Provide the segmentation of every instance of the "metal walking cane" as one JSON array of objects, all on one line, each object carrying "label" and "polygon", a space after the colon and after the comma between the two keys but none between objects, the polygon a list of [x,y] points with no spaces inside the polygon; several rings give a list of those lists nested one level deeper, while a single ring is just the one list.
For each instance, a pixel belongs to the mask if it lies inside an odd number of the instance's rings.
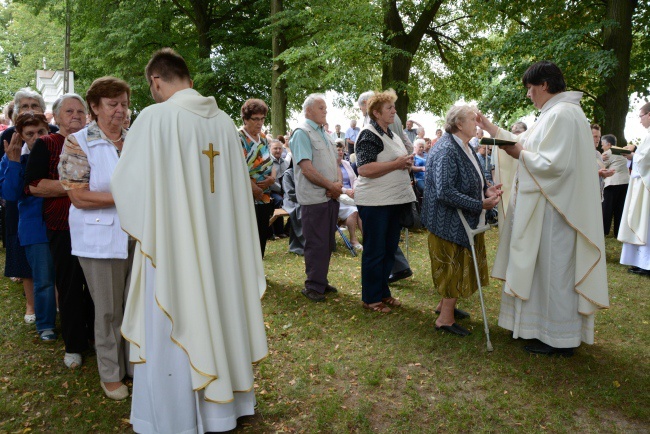
[{"label": "metal walking cane", "polygon": [[469,239],[476,276],[478,287],[484,325],[484,329],[487,341],[486,343],[488,352],[493,352],[493,347],[490,340],[487,318],[482,291],[480,275],[477,260],[475,248],[475,241],[474,239],[475,235],[485,232],[491,228],[490,224],[479,226],[475,229],[471,229],[461,210],[457,209],[460,218]]},{"label": "metal walking cane", "polygon": [[337,224],[336,228],[344,243],[353,256],[356,257],[357,255],[354,248],[351,244],[347,237],[344,234],[340,227]]}]

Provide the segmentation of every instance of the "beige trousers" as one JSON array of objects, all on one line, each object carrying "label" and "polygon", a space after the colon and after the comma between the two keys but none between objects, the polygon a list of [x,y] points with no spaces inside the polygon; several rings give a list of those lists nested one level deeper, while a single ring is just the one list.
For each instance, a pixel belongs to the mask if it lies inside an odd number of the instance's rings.
[{"label": "beige trousers", "polygon": [[117,382],[122,380],[126,373],[125,367],[128,362],[127,348],[121,334],[121,327],[125,303],[128,293],[135,242],[130,240],[127,259],[103,259],[79,257],[79,261],[83,270],[95,308],[94,334],[98,368],[101,382]]}]

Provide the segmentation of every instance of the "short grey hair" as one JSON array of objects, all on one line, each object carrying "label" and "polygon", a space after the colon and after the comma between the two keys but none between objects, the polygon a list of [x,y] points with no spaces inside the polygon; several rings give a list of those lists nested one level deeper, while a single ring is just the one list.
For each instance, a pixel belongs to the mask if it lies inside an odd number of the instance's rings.
[{"label": "short grey hair", "polygon": [[367,102],[367,100],[371,97],[375,95],[375,92],[373,91],[366,91],[360,95],[357,101],[357,105],[360,106],[361,106],[362,103]]},{"label": "short grey hair", "polygon": [[66,100],[71,99],[75,99],[79,101],[83,105],[85,113],[88,114],[88,109],[87,105],[85,101],[82,97],[75,93],[67,93],[58,98],[54,103],[52,109],[54,116],[58,117],[61,107]]},{"label": "short grey hair", "polygon": [[474,116],[476,112],[476,108],[472,107],[468,105],[459,105],[451,107],[446,116],[445,124],[444,128],[445,132],[453,134],[459,130],[458,126],[461,122],[469,117]]},{"label": "short grey hair", "polygon": [[26,88],[22,88],[17,91],[14,96],[14,112],[12,118],[14,124],[17,119],[20,109],[20,104],[21,100],[26,99],[34,99],[38,101],[43,113],[45,112],[46,106],[44,101],[41,95],[37,92],[28,87]]},{"label": "short grey hair", "polygon": [[302,106],[302,111],[304,116],[305,115],[308,107],[312,106],[318,99],[325,101],[325,95],[320,93],[313,93],[309,95],[308,95],[304,102]]},{"label": "short grey hair", "polygon": [[527,125],[523,122],[519,121],[514,124],[511,129],[511,132],[515,133],[516,132],[520,134],[526,131],[527,129]]},{"label": "short grey hair", "polygon": [[426,144],[426,141],[424,139],[418,138],[420,139],[416,139],[413,144],[414,147],[419,144],[423,146],[427,145]]}]

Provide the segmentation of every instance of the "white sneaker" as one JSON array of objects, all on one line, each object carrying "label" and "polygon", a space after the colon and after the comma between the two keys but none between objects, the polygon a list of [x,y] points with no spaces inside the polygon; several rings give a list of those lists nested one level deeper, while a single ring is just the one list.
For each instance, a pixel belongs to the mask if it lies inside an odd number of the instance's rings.
[{"label": "white sneaker", "polygon": [[129,391],[127,385],[123,384],[113,391],[109,391],[106,387],[103,382],[100,382],[101,387],[107,397],[114,400],[121,400],[125,399],[129,397]]},{"label": "white sneaker", "polygon": [[363,246],[360,244],[358,243],[353,245],[354,249],[358,251],[363,251]]},{"label": "white sneaker", "polygon": [[65,353],[64,359],[64,363],[68,368],[73,369],[80,367],[82,364],[82,358],[81,354],[77,353]]},{"label": "white sneaker", "polygon": [[25,314],[24,316],[24,320],[26,324],[31,324],[35,323],[36,319],[36,315],[34,314]]}]

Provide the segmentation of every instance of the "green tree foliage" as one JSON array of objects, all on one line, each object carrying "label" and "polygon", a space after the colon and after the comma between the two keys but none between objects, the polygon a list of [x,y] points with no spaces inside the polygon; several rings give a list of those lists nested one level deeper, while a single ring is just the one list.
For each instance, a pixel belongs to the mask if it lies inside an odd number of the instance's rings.
[{"label": "green tree foliage", "polygon": [[[187,60],[197,89],[201,94],[214,96],[222,109],[237,118],[244,99],[255,97],[267,100],[270,96],[271,47],[270,38],[258,31],[264,18],[268,15],[269,0],[247,0],[228,2],[211,0],[70,0],[72,8],[72,42],[70,68],[75,71],[75,90],[82,95],[95,78],[110,74],[126,80],[132,86],[132,107],[137,111],[153,103],[144,74],[144,68],[152,52],[166,46],[174,48]],[[46,23],[32,28],[36,39],[45,39],[51,31],[59,45],[47,44],[61,61],[56,64],[48,62],[48,68],[61,68],[63,64],[64,12],[65,2],[50,2],[43,0],[15,0],[10,6],[29,13]],[[20,73],[34,75],[32,66],[19,65]],[[18,40],[29,35],[23,30],[15,33]],[[22,20],[26,25],[30,20]]]},{"label": "green tree foliage", "polygon": [[[569,90],[584,91],[583,106],[589,118],[605,125],[605,131],[614,132],[621,140],[628,106],[628,95],[634,91],[646,97],[649,93],[650,77],[647,73],[650,44],[648,28],[649,3],[635,0],[554,1],[530,2],[503,0],[493,0],[489,2],[476,2],[485,11],[475,25],[491,34],[488,44],[481,46],[473,45],[471,49],[475,63],[482,66],[478,78],[485,90],[480,99],[482,108],[492,113],[499,122],[510,124],[524,113],[532,111],[532,105],[524,98],[525,90],[521,83],[521,77],[528,66],[537,60],[551,60],[563,69]],[[631,25],[626,25],[622,8],[631,8]],[[625,38],[630,38],[631,46],[625,46]]]},{"label": "green tree foliage", "polygon": [[36,15],[25,5],[18,3],[9,3],[0,8],[0,104],[4,105],[13,98],[13,94],[21,87],[35,87],[37,69],[43,69],[44,58],[48,69],[63,68],[64,27],[57,21],[52,21],[48,15]]},{"label": "green tree foliage", "polygon": [[444,0],[406,1],[385,0],[378,2],[359,0],[325,0],[303,1],[285,1],[285,9],[276,25],[284,25],[288,48],[279,56],[287,67],[284,77],[295,108],[307,93],[332,89],[345,94],[344,101],[351,105],[362,91],[393,87],[399,94],[398,113],[404,117],[408,109],[427,109],[441,114],[460,95],[473,88],[459,80],[462,54],[465,46],[482,35],[472,34],[467,15],[461,7],[465,2]]}]

